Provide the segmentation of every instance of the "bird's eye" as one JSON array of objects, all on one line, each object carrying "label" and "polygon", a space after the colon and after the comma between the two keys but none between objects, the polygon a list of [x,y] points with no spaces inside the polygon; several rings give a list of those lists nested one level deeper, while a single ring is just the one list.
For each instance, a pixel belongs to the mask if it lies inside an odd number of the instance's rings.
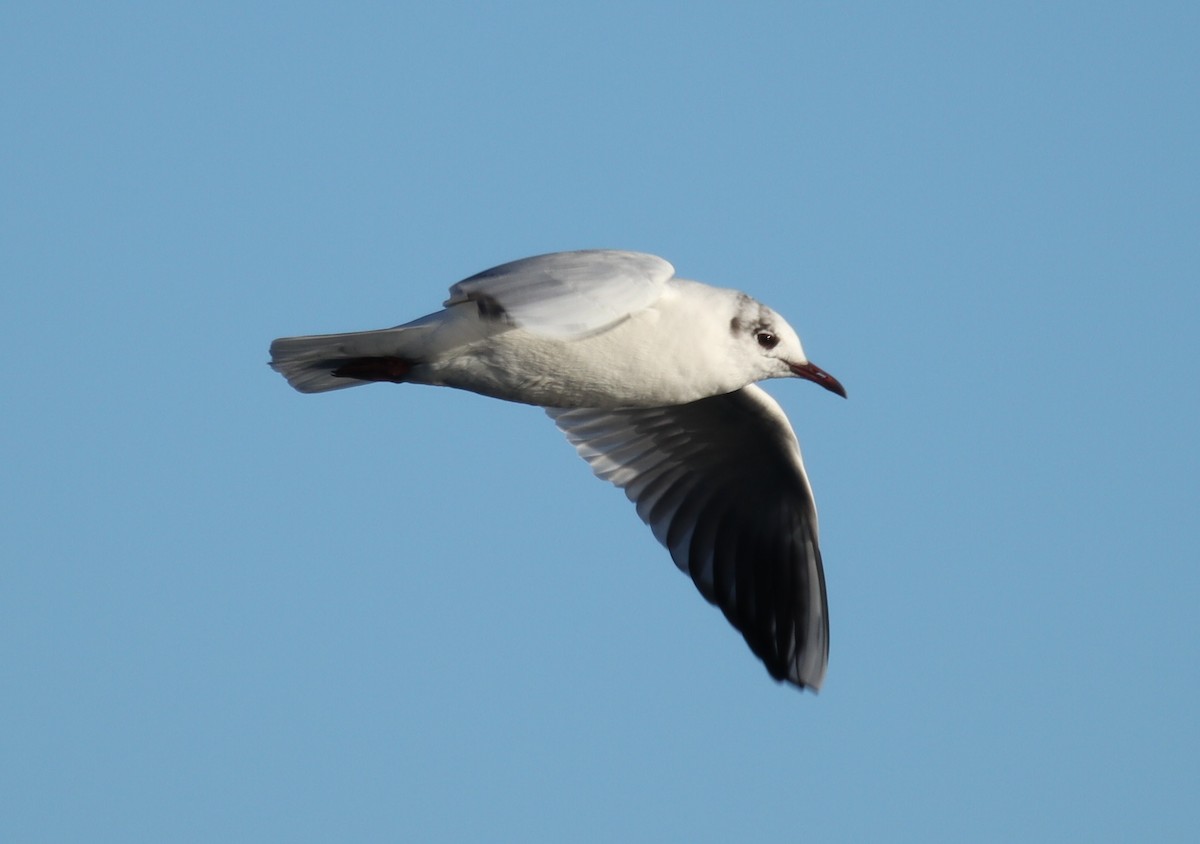
[{"label": "bird's eye", "polygon": [[769,350],[775,348],[780,339],[773,333],[766,331],[759,331],[756,336],[756,340],[761,347]]}]

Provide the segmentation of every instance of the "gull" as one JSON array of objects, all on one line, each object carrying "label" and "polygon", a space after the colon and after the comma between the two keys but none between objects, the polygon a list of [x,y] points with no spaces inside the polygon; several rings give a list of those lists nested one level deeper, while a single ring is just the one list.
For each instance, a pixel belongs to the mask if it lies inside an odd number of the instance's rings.
[{"label": "gull", "polygon": [[775,680],[818,691],[826,673],[829,642],[827,601],[815,505],[796,436],[780,405],[754,382],[798,376],[845,397],[841,383],[807,359],[797,334],[779,314],[744,293],[677,278],[670,262],[650,254],[611,250],[584,250],[535,256],[497,266],[452,285],[444,309],[394,328],[350,333],[279,338],[270,345],[271,364],[298,392],[318,393],[378,382],[445,386],[544,408],[596,475],[624,490],[638,514],[707,601],[719,607]]}]

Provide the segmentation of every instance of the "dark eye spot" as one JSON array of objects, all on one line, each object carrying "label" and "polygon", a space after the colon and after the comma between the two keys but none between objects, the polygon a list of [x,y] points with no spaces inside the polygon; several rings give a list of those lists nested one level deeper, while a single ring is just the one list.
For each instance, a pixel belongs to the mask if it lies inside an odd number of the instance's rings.
[{"label": "dark eye spot", "polygon": [[766,331],[759,331],[756,336],[756,340],[761,347],[768,350],[775,348],[779,342],[779,338],[773,333]]}]

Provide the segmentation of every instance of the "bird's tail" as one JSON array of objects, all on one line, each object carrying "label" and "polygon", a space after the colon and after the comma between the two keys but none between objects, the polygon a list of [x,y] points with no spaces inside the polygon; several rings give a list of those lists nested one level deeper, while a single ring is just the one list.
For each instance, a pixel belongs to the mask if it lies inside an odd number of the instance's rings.
[{"label": "bird's tail", "polygon": [[303,393],[316,393],[347,388],[377,381],[403,381],[414,360],[405,354],[405,349],[415,338],[407,336],[412,332],[422,332],[422,326],[403,327],[389,329],[339,334],[303,336],[276,339],[270,346],[270,366],[285,377],[291,386]]}]

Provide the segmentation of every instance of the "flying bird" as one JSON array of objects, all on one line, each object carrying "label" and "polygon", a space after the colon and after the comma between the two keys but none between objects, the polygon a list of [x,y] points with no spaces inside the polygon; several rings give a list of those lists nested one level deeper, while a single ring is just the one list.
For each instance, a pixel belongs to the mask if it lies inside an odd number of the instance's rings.
[{"label": "flying bird", "polygon": [[541,255],[503,264],[454,284],[442,310],[394,328],[351,333],[280,338],[270,344],[271,364],[299,392],[318,393],[382,381],[445,386],[544,408],[598,477],[621,487],[677,565],[741,634],[774,679],[817,690],[824,679],[828,657],[828,612],[815,505],[794,432],[783,410],[755,381],[798,376],[845,397],[843,385],[807,358],[796,333],[778,313],[743,293],[676,278],[672,264],[652,254],[610,250],[587,250]]}]

